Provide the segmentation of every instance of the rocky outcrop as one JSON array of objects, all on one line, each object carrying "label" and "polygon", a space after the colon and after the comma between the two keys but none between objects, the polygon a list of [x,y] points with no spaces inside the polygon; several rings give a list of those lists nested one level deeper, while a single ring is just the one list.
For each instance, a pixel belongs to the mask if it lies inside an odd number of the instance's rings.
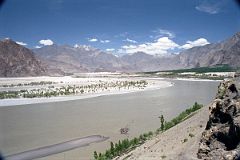
[{"label": "rocky outcrop", "polygon": [[207,123],[205,131],[204,131],[200,140],[200,144],[199,149],[197,154],[198,158],[208,160],[233,160],[240,159],[240,99],[236,85],[230,80],[221,82],[218,88],[218,92],[215,99],[209,108],[210,114],[209,119]]}]

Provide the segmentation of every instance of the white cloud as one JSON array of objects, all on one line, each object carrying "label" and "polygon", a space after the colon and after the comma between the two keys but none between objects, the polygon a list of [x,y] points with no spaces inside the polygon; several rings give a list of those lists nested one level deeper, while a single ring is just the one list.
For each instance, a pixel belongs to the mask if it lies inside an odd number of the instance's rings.
[{"label": "white cloud", "polygon": [[214,7],[210,6],[207,6],[202,5],[194,7],[199,11],[204,12],[211,14],[215,14],[219,13],[219,8]]},{"label": "white cloud", "polygon": [[111,41],[109,40],[100,40],[100,43],[109,43]]},{"label": "white cloud", "polygon": [[49,39],[44,39],[46,40],[40,40],[39,43],[45,46],[49,45],[53,45],[53,41]]},{"label": "white cloud", "polygon": [[179,45],[177,44],[168,37],[162,37],[153,42],[140,44],[138,45],[126,45],[121,47],[118,52],[121,52],[131,54],[137,52],[144,52],[148,54],[154,55],[158,55],[163,56],[167,54],[169,50],[174,50],[174,49],[179,47]]},{"label": "white cloud", "polygon": [[159,29],[152,31],[157,35],[153,36],[149,36],[152,38],[156,38],[165,37],[174,38],[175,37],[175,33],[171,31],[163,29]]},{"label": "white cloud", "polygon": [[187,41],[186,44],[183,45],[178,48],[184,49],[187,49],[198,46],[203,46],[209,44],[211,44],[207,41],[208,40],[204,38],[200,38],[194,41]]},{"label": "white cloud", "polygon": [[113,48],[107,48],[106,51],[108,52],[112,52],[116,50]]},{"label": "white cloud", "polygon": [[37,48],[37,49],[42,47],[40,46],[37,45],[37,46],[34,47]]},{"label": "white cloud", "polygon": [[88,41],[91,42],[97,42],[99,40],[96,38],[88,38]]},{"label": "white cloud", "polygon": [[124,41],[132,43],[137,43],[137,41],[127,38],[126,40],[122,40]]},{"label": "white cloud", "polygon": [[75,43],[74,48],[79,48],[81,46],[77,44],[76,45]]},{"label": "white cloud", "polygon": [[210,14],[216,14],[220,12],[221,12],[222,9],[225,5],[226,7],[227,0],[203,0],[199,5],[195,7],[196,10]]},{"label": "white cloud", "polygon": [[27,45],[27,43],[16,41],[16,43],[20,45],[25,46]]}]

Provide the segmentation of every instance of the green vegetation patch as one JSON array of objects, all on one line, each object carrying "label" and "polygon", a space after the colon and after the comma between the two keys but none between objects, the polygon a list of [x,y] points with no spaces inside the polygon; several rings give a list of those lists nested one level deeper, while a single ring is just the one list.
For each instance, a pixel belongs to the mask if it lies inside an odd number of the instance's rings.
[{"label": "green vegetation patch", "polygon": [[217,65],[209,67],[200,67],[196,68],[184,69],[172,70],[160,71],[148,72],[144,72],[144,74],[155,74],[159,72],[171,72],[173,74],[181,73],[190,72],[201,73],[216,72],[233,72],[237,71],[238,68],[234,68],[229,66],[230,65],[225,64],[223,65]]}]

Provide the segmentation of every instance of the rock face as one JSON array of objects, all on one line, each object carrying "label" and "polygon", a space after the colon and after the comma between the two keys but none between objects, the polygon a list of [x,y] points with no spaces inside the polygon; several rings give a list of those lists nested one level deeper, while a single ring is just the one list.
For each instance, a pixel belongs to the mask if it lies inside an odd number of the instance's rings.
[{"label": "rock face", "polygon": [[218,92],[216,98],[210,106],[209,109],[210,113],[209,120],[200,140],[200,144],[199,149],[197,154],[198,158],[202,159],[211,160],[235,160],[240,159],[240,99],[236,85],[231,81],[223,81],[218,88]]},{"label": "rock face", "polygon": [[32,51],[20,45],[9,39],[5,39],[5,40],[0,41],[0,77],[9,77],[30,76],[36,76],[45,75],[46,73],[46,69],[41,63],[34,55]]}]

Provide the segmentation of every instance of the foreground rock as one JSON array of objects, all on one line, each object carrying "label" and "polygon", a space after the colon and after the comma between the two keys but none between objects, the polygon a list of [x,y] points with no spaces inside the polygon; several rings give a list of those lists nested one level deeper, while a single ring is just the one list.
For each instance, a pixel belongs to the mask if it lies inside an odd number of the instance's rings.
[{"label": "foreground rock", "polygon": [[206,128],[201,137],[199,149],[197,154],[198,158],[202,159],[211,160],[216,160],[214,159],[223,160],[221,159],[231,160],[240,159],[240,145],[239,147],[240,141],[240,100],[237,88],[232,81],[223,81],[218,88],[218,92],[216,98],[209,108],[210,114],[207,124]]}]

